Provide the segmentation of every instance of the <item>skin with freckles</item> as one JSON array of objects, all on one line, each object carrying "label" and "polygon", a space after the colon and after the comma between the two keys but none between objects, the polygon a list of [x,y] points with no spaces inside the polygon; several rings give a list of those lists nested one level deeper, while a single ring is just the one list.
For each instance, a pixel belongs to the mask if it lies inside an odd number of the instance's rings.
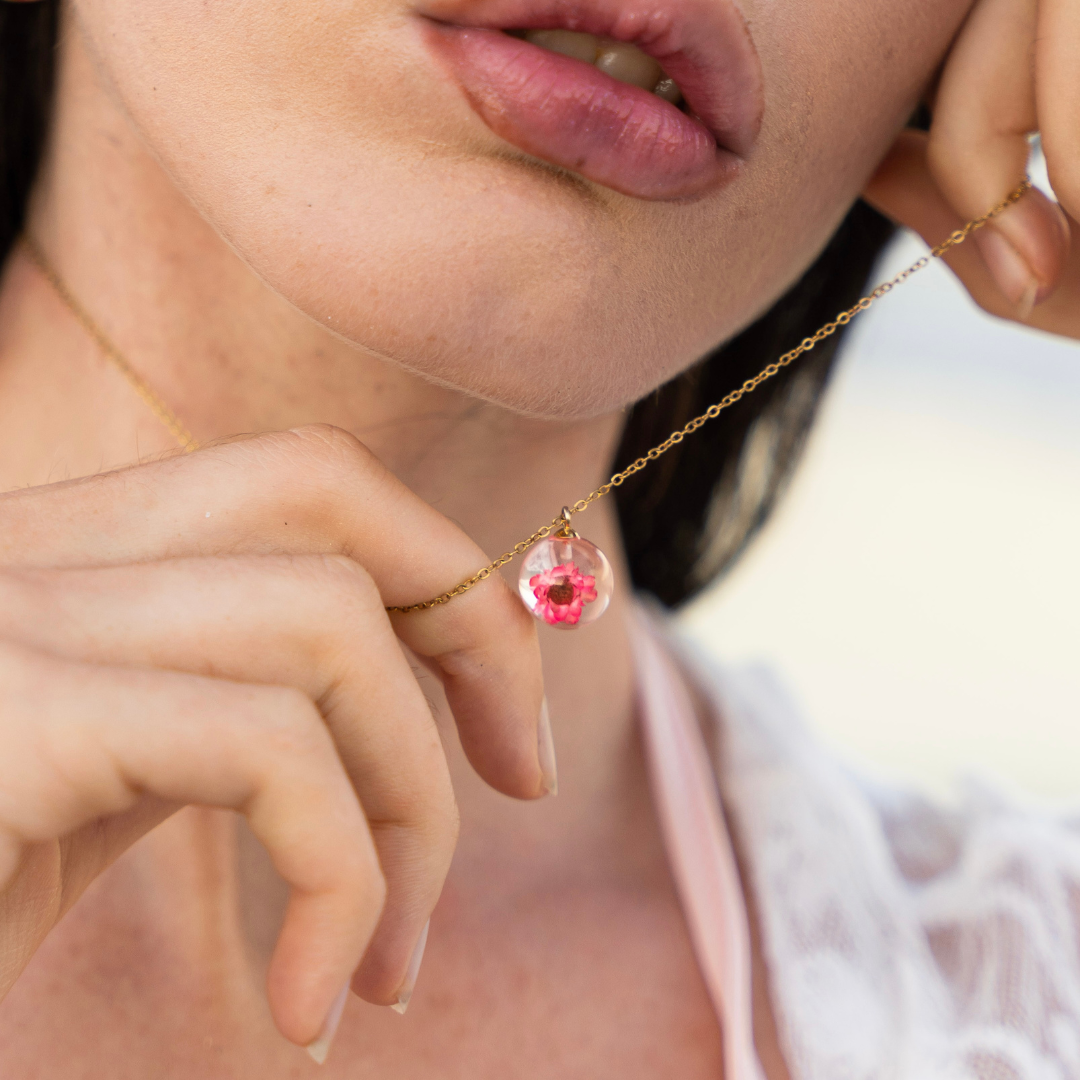
[{"label": "skin with freckles", "polygon": [[[1041,127],[1061,207],[1034,192],[950,261],[977,300],[996,313],[1077,337],[1080,84],[1063,56],[1080,44],[1075,0],[755,0],[737,7],[695,0],[699,16],[737,20],[754,45],[762,98],[723,178],[675,197],[536,155],[543,143],[485,113],[431,37],[481,25],[492,0],[403,4],[400,0],[71,0],[65,7],[54,118],[28,226],[87,308],[207,448],[185,458],[17,248],[0,278],[0,508],[0,996],[0,1076],[293,1078],[317,1072],[302,1046],[326,1051],[326,1018],[346,982],[353,988],[322,1075],[417,1078],[722,1076],[722,1041],[666,864],[636,731],[625,617],[629,587],[612,508],[603,502],[573,524],[611,557],[619,587],[605,619],[572,633],[538,630],[500,578],[431,613],[388,617],[383,607],[423,600],[462,579],[604,479],[626,407],[763,312],[818,252],[859,192],[934,242],[1015,187],[1029,130]],[[755,1035],[769,1080],[787,1077],[761,955],[755,958]],[[686,112],[657,112],[649,88],[566,77],[682,126],[702,92],[688,77]],[[921,98],[935,107],[930,136],[900,131]],[[406,1000],[428,919],[431,933],[406,1018],[386,1007]]]},{"label": "skin with freckles", "polygon": [[[235,0],[212,5],[86,0],[75,13],[106,87],[186,196],[262,278],[309,316],[379,356],[514,409],[559,417],[596,415],[635,399],[749,321],[821,245],[872,171],[914,105],[968,6],[965,0],[933,4],[759,3],[754,13],[755,38],[764,69],[765,119],[753,156],[731,188],[688,205],[642,203],[550,172],[508,148],[479,119],[425,46],[424,22],[415,8],[373,0],[321,3],[317,19],[306,2],[265,7]],[[420,310],[413,301],[420,282],[428,301]]]}]

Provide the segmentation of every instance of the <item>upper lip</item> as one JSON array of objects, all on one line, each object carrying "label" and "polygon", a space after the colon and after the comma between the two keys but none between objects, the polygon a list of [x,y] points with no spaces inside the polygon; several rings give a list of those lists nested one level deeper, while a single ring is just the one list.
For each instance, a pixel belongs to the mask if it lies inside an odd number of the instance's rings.
[{"label": "upper lip", "polygon": [[763,110],[763,92],[760,62],[746,21],[733,0],[427,0],[420,5],[420,13],[435,20],[460,26],[499,30],[520,29],[571,29],[632,44],[654,58],[679,86],[687,106],[714,136],[719,146],[745,158],[760,129]]}]

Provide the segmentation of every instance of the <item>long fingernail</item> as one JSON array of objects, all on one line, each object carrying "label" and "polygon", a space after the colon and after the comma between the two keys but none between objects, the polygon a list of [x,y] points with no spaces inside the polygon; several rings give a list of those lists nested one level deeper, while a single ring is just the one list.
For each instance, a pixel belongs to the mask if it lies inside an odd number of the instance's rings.
[{"label": "long fingernail", "polygon": [[975,234],[976,243],[991,274],[1002,293],[1016,307],[1019,318],[1028,318],[1039,298],[1040,284],[1025,260],[1011,243],[999,230],[991,226]]},{"label": "long fingernail", "polygon": [[349,983],[345,985],[335,999],[330,1009],[319,1036],[305,1048],[314,1061],[320,1065],[324,1063],[328,1055],[330,1048],[339,1026],[350,989]]},{"label": "long fingernail", "polygon": [[542,780],[542,790],[545,795],[557,795],[558,789],[557,763],[547,700],[545,696],[543,701],[538,723],[538,756]]},{"label": "long fingernail", "polygon": [[1037,302],[1040,288],[1037,280],[1032,279],[1029,283],[1017,305],[1017,314],[1020,320],[1027,320],[1031,315]]},{"label": "long fingernail", "polygon": [[426,947],[430,926],[430,919],[423,929],[412,954],[407,972],[398,994],[398,1001],[389,1007],[404,1016],[413,994]]}]

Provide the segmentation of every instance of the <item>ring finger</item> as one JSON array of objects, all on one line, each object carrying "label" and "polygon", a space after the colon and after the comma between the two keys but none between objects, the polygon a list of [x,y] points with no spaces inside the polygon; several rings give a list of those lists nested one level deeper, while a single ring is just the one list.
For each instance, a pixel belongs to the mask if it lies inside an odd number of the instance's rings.
[{"label": "ring finger", "polygon": [[84,570],[9,572],[0,576],[0,635],[18,635],[25,643],[74,660],[177,670],[243,682],[290,686],[303,692],[320,709],[368,818],[389,890],[383,917],[354,984],[358,993],[380,1005],[396,1002],[414,948],[442,888],[456,842],[457,814],[442,745],[426,700],[394,636],[377,590],[362,568],[341,556],[269,557],[176,559],[130,567]]},{"label": "ring finger", "polygon": [[[359,961],[380,914],[386,892],[371,839],[358,802],[316,709],[296,690],[249,686],[191,675],[71,662],[6,641],[0,643],[0,894],[18,871],[21,849],[64,837],[90,822],[130,812],[143,796],[236,809],[244,814],[291,889],[291,899],[267,977],[270,1005],[280,1030],[302,1046],[317,1038],[331,1004]],[[5,954],[4,968],[12,979],[38,942],[27,941],[14,959]]]}]

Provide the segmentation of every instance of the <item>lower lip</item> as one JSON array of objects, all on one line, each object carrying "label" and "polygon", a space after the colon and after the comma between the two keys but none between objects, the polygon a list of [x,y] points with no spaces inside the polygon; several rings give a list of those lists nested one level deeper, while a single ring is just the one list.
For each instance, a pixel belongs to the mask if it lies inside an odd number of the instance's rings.
[{"label": "lower lip", "polygon": [[720,145],[704,124],[646,90],[618,82],[584,62],[573,60],[495,30],[428,23],[430,43],[438,55],[448,64],[473,109],[498,136],[531,155],[624,194],[648,200],[674,200],[694,198],[709,193],[733,178],[742,159]]}]

